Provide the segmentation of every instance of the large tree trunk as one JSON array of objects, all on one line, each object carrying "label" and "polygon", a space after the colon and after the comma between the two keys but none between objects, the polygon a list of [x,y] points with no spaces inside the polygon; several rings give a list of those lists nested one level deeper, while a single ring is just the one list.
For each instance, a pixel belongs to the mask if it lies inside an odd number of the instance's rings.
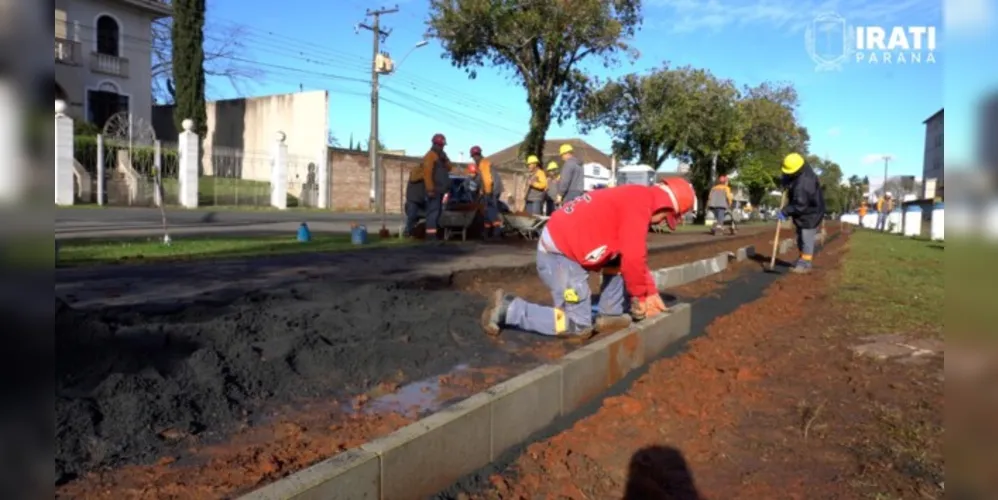
[{"label": "large tree trunk", "polygon": [[525,158],[530,155],[535,155],[543,160],[543,153],[545,141],[545,137],[551,123],[551,116],[554,104],[554,100],[551,96],[532,93],[528,100],[528,104],[530,105],[532,113],[530,123],[530,128],[521,146],[520,151],[521,156]]}]

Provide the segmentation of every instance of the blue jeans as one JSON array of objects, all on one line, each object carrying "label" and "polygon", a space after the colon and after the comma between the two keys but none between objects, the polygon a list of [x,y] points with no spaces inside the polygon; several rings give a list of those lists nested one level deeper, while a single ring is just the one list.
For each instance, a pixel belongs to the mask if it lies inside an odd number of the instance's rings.
[{"label": "blue jeans", "polygon": [[723,227],[725,219],[727,212],[727,208],[711,208],[714,214],[715,220],[714,227]]},{"label": "blue jeans", "polygon": [[497,233],[501,230],[502,222],[500,216],[498,200],[494,195],[484,195],[483,200],[485,207],[485,228],[486,234],[493,232]]},{"label": "blue jeans", "polygon": [[[554,307],[530,303],[520,298],[513,299],[506,313],[506,326],[544,335],[578,334],[592,328],[594,323],[591,293],[588,283],[588,272],[582,266],[563,255],[537,250],[537,268],[539,276],[551,293]],[[616,274],[611,276],[604,276],[598,306],[598,313],[602,315],[619,315],[625,312],[626,294],[622,276]],[[571,302],[566,295],[566,290],[570,290],[574,293]]]},{"label": "blue jeans", "polygon": [[878,212],[876,225],[875,229],[881,231],[885,230],[888,217],[889,213]]},{"label": "blue jeans", "polygon": [[432,236],[436,235],[442,211],[442,195],[435,195],[437,196],[428,197],[426,205],[426,232],[428,236]]},{"label": "blue jeans", "polygon": [[419,203],[412,201],[407,201],[405,204],[405,213],[406,219],[404,236],[411,236],[418,222],[420,210],[425,208],[425,203]]},{"label": "blue jeans", "polygon": [[533,215],[542,215],[542,211],[544,203],[543,199],[534,201],[528,200],[526,203],[526,213]]}]

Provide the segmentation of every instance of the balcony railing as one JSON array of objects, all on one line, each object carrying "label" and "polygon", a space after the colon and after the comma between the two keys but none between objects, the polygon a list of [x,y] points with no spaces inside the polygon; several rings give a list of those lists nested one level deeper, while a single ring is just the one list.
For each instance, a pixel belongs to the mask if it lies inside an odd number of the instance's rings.
[{"label": "balcony railing", "polygon": [[80,43],[65,39],[55,38],[55,62],[70,65],[76,65],[80,64]]},{"label": "balcony railing", "polygon": [[129,63],[128,59],[106,54],[91,52],[91,71],[106,74],[123,77],[128,77],[129,73]]}]

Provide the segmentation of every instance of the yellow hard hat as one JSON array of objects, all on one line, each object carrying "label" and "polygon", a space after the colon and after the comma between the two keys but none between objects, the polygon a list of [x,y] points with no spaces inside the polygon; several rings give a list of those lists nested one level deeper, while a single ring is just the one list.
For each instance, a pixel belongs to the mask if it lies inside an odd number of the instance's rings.
[{"label": "yellow hard hat", "polygon": [[550,161],[545,170],[550,171],[556,170],[560,167],[559,166],[556,161]]},{"label": "yellow hard hat", "polygon": [[782,173],[789,175],[795,174],[804,165],[805,161],[801,155],[797,153],[791,153],[784,158],[782,168],[781,167]]},{"label": "yellow hard hat", "polygon": [[567,153],[573,152],[573,148],[572,145],[565,143],[567,144],[562,144],[559,148],[559,155],[563,155]]},{"label": "yellow hard hat", "polygon": [[527,165],[537,164],[538,166],[540,163],[540,161],[537,156],[533,155],[531,155],[527,157],[526,161]]}]

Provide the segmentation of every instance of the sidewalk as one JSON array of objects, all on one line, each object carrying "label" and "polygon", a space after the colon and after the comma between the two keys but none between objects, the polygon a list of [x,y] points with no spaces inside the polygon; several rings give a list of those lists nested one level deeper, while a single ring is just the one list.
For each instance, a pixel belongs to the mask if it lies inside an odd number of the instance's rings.
[{"label": "sidewalk", "polygon": [[[402,248],[377,248],[352,252],[295,254],[246,259],[216,260],[56,269],[55,296],[74,298],[73,306],[80,307],[125,305],[152,302],[216,298],[220,295],[241,294],[254,289],[292,285],[297,281],[324,279],[377,281],[396,281],[429,276],[445,276],[454,272],[485,268],[526,266],[534,263],[535,251],[532,245],[496,245],[469,243],[436,245],[428,244]],[[724,241],[705,234],[673,234],[650,237],[649,249],[663,249],[701,243]],[[768,230],[767,225],[744,230],[739,236],[750,236]]]}]

